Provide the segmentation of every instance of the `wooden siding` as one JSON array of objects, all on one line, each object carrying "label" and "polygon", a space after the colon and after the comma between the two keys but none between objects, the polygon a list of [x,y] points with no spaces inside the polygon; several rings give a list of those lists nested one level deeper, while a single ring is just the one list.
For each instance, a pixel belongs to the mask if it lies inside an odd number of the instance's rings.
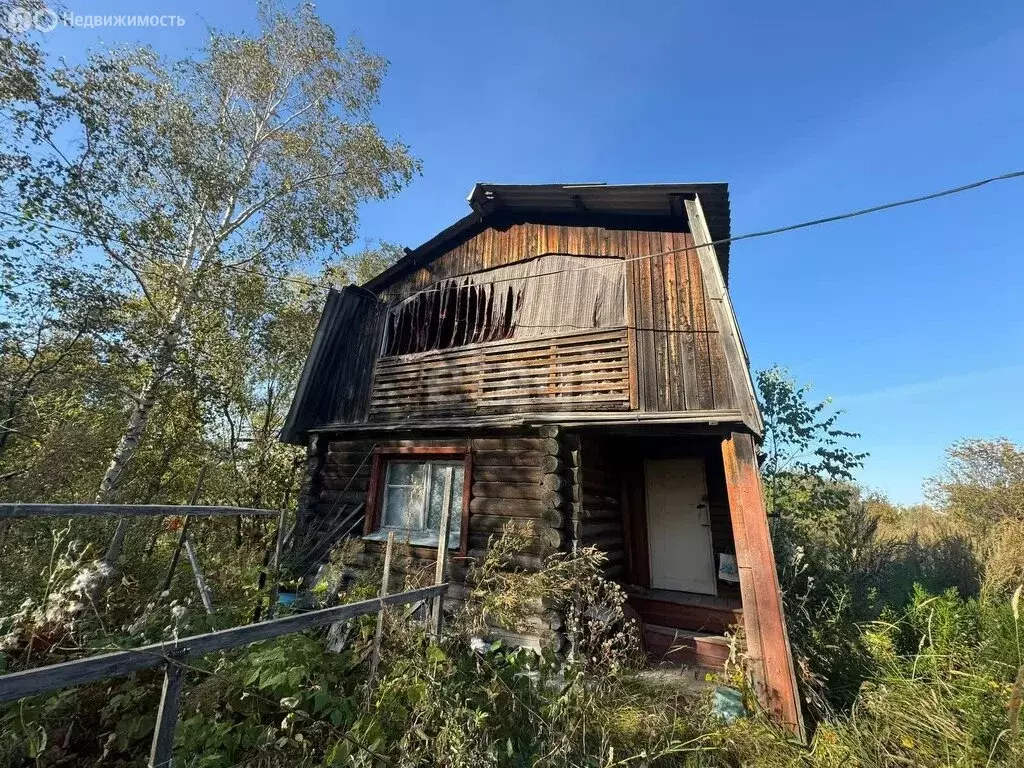
[{"label": "wooden siding", "polygon": [[369,412],[369,422],[383,422],[413,418],[443,417],[458,414],[491,414],[508,410],[533,411],[625,410],[629,408],[629,375],[627,333],[625,328],[569,334],[555,337],[517,342],[497,342],[377,361]]},{"label": "wooden siding", "polygon": [[[653,411],[728,410],[738,408],[734,384],[730,378],[725,352],[715,315],[709,310],[707,294],[699,260],[694,250],[678,251],[667,255],[631,262],[629,266],[627,289],[636,339],[639,409]],[[695,247],[690,233],[637,233],[636,252],[648,254]]]},{"label": "wooden siding", "polygon": [[[739,409],[740,382],[732,381],[719,323],[710,303],[693,235],[685,231],[652,231],[544,224],[522,223],[503,229],[490,228],[470,237],[409,276],[389,286],[382,295],[385,299],[408,296],[440,280],[506,265],[552,253],[634,259],[626,264],[626,347],[630,363],[624,368],[632,386],[626,390],[630,402],[624,407],[652,412],[733,411]],[[655,258],[637,258],[670,250],[678,252]],[[596,405],[578,410],[600,410],[606,406]],[[684,216],[679,223],[680,230],[688,227]],[[516,346],[502,348],[510,354]]]},{"label": "wooden siding", "polygon": [[[407,296],[430,285],[435,281],[515,263],[546,254],[555,253],[573,255],[625,258],[634,254],[636,232],[631,230],[611,229],[595,226],[574,226],[527,223],[520,223],[501,229],[491,227],[465,240],[409,276],[390,285],[380,294],[384,297]],[[679,226],[686,227],[684,219]]]}]

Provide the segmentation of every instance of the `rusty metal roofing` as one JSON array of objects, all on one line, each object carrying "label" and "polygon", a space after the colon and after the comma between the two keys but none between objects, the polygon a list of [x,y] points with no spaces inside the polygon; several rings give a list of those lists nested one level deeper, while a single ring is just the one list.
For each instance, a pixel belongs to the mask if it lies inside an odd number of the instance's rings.
[{"label": "rusty metal roofing", "polygon": [[[669,229],[685,226],[686,216],[682,201],[699,194],[712,239],[718,241],[730,237],[730,214],[728,185],[724,183],[684,183],[611,185],[602,183],[513,185],[477,183],[467,199],[473,212],[410,251],[393,266],[365,284],[365,288],[378,293],[393,282],[429,263],[464,239],[473,235],[492,224],[505,224],[515,221],[550,221],[569,224],[618,226],[656,230],[662,227]],[[729,244],[716,245],[716,252],[724,275],[728,278]]]}]

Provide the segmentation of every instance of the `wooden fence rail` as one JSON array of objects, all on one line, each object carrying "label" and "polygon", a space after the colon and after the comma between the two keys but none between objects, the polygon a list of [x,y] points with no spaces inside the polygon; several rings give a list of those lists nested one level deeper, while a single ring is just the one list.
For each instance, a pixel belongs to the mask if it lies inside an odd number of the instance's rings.
[{"label": "wooden fence rail", "polygon": [[0,703],[96,681],[126,676],[140,670],[164,666],[165,678],[149,766],[169,767],[178,711],[181,682],[181,668],[177,662],[212,652],[246,645],[368,614],[377,613],[387,605],[403,605],[442,597],[448,588],[447,582],[404,592],[334,607],[316,610],[263,622],[100,655],[0,676]]},{"label": "wooden fence rail", "polygon": [[181,505],[150,505],[77,503],[63,504],[37,503],[0,503],[0,519],[17,518],[92,516],[110,517],[157,516],[155,517],[186,515],[201,516],[222,516],[245,515],[270,516],[277,515],[278,511],[262,509],[225,506]]}]

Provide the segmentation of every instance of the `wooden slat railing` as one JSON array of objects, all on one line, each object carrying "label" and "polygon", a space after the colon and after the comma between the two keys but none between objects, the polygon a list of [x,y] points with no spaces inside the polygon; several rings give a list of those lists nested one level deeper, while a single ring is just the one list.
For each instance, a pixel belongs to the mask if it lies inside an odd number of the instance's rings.
[{"label": "wooden slat railing", "polygon": [[629,409],[629,372],[627,330],[623,328],[594,330],[551,337],[473,345],[454,349],[379,360],[375,371],[369,418],[372,423],[457,413],[495,413],[512,409],[519,411],[556,411],[623,410]]},{"label": "wooden slat railing", "polygon": [[440,597],[447,591],[448,583],[435,585],[349,604],[317,610],[263,622],[100,655],[0,676],[0,703],[110,678],[123,677],[140,670],[165,666],[165,679],[149,765],[168,768],[176,724],[181,683],[181,662],[188,658],[271,639],[367,614],[377,613],[387,605],[403,605]]}]

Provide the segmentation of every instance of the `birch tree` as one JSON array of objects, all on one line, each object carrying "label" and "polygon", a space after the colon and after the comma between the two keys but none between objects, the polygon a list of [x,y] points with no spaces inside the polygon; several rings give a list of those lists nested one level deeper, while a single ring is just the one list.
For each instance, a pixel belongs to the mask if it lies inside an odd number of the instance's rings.
[{"label": "birch tree", "polygon": [[[319,252],[339,252],[354,239],[358,205],[397,193],[420,168],[404,143],[384,137],[371,119],[387,61],[366,51],[356,39],[342,45],[309,4],[294,8],[261,2],[255,35],[213,32],[200,56],[170,62],[145,48],[92,54],[84,65],[46,68],[37,89],[6,97],[0,166],[5,189],[15,192],[24,227],[49,227],[90,257],[102,258],[112,268],[111,278],[137,291],[148,318],[150,338],[138,351],[146,375],[125,410],[126,424],[94,497],[97,502],[115,501],[120,479],[145,432],[152,409],[187,349],[187,333],[197,309],[215,307],[222,287],[246,272],[281,274]],[[116,562],[126,530],[122,520],[106,555],[107,562]]]}]

